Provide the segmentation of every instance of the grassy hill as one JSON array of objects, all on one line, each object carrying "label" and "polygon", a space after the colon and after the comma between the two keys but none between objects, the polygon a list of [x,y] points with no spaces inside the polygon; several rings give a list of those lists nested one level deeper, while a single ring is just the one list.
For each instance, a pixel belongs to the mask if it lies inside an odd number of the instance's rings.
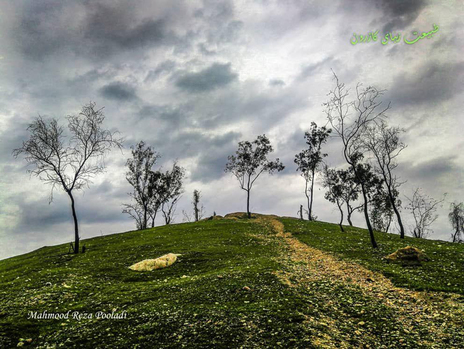
[{"label": "grassy hill", "polygon": [[[444,242],[408,239],[401,241],[398,236],[376,233],[380,247],[376,252],[370,248],[366,230],[347,227],[347,233],[340,233],[336,225],[318,222],[304,222],[294,219],[260,215],[253,219],[243,219],[240,213],[224,219],[165,226],[84,240],[88,252],[78,255],[67,254],[67,245],[45,247],[27,254],[0,261],[0,347],[87,348],[206,348],[262,348],[363,347],[367,348],[426,347],[460,348],[464,346],[464,246]],[[385,262],[382,257],[405,245],[412,245],[424,250],[431,260],[421,266],[409,267]],[[170,267],[149,272],[134,272],[127,267],[143,259],[154,258],[169,252],[181,254],[178,261]],[[31,312],[44,313],[66,314],[70,310],[69,319],[29,319]],[[122,319],[97,318],[97,313],[126,315]]]}]

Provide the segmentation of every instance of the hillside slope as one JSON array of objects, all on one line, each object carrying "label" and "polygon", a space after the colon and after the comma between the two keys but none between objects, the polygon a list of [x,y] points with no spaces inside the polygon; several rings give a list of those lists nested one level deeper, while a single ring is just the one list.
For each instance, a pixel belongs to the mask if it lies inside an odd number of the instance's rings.
[{"label": "hillside slope", "polygon": [[[352,228],[343,237],[335,224],[304,222],[294,219],[260,215],[254,219],[241,219],[242,214],[235,214],[223,219],[166,226],[84,240],[88,252],[80,255],[69,255],[65,245],[46,247],[24,255],[0,261],[0,347],[28,346],[45,348],[72,347],[104,348],[109,347],[134,348],[225,347],[229,348],[284,347],[464,347],[463,246],[440,242],[410,240],[402,242],[395,236],[377,233],[381,251],[372,251],[367,243],[365,230]],[[433,259],[420,267],[410,268],[388,264],[380,258],[398,247],[417,242]],[[182,254],[178,262],[168,268],[142,273],[129,270],[127,266],[147,258],[154,258],[169,252]],[[69,319],[27,319],[35,312],[40,315],[45,312],[59,314],[70,312]],[[124,319],[97,318],[98,311]],[[415,291],[397,287],[406,285]]]}]

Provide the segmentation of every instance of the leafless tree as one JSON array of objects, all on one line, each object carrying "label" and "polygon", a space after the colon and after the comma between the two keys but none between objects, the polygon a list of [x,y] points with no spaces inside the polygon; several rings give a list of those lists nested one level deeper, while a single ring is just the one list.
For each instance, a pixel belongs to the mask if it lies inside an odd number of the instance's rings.
[{"label": "leafless tree", "polygon": [[192,222],[192,215],[187,212],[184,210],[182,210],[183,220],[181,221],[186,222],[190,222],[188,223]]},{"label": "leafless tree", "polygon": [[142,206],[135,202],[136,203],[127,204],[123,204],[124,209],[123,209],[122,213],[126,213],[129,215],[135,220],[137,229],[139,230],[143,229],[147,229],[146,228],[145,213]]},{"label": "leafless tree", "polygon": [[113,132],[102,127],[104,119],[103,108],[97,110],[95,103],[91,102],[83,106],[80,114],[67,117],[70,136],[67,142],[64,129],[56,119],[45,120],[40,116],[29,125],[30,137],[21,147],[12,151],[15,157],[24,154],[27,162],[36,167],[29,172],[52,186],[50,198],[50,203],[53,198],[53,190],[57,186],[64,190],[70,199],[74,225],[74,253],[79,253],[79,235],[78,220],[75,205],[74,190],[80,190],[89,185],[94,177],[104,171],[103,157],[113,148],[122,148],[122,139],[116,137],[117,132]]},{"label": "leafless tree", "polygon": [[462,203],[453,202],[450,207],[450,211],[448,216],[454,231],[451,235],[452,243],[460,243],[464,242],[464,237],[463,239],[464,231],[464,204]]},{"label": "leafless tree", "polygon": [[247,192],[247,212],[248,218],[251,218],[250,205],[250,193],[253,185],[263,172],[274,173],[275,171],[279,172],[283,170],[284,166],[278,158],[274,161],[269,161],[266,156],[273,151],[273,149],[268,138],[264,134],[252,142],[246,141],[239,142],[238,150],[236,151],[236,155],[232,155],[228,157],[228,162],[226,165],[225,172],[229,172],[235,175],[239,182],[241,189]]},{"label": "leafless tree", "polygon": [[341,139],[343,146],[343,154],[346,161],[352,168],[357,179],[360,184],[363,197],[363,209],[366,223],[370,237],[372,246],[376,249],[377,245],[368,213],[368,193],[364,184],[361,179],[358,169],[359,160],[362,153],[362,146],[360,141],[365,135],[367,127],[378,122],[387,115],[384,115],[391,105],[389,104],[383,108],[381,98],[383,91],[371,86],[364,88],[359,83],[356,87],[356,96],[352,101],[348,101],[349,92],[334,72],[334,78],[336,82],[335,88],[329,92],[329,101],[324,104],[328,121],[336,135]]},{"label": "leafless tree", "polygon": [[424,238],[433,232],[429,227],[438,218],[438,214],[436,214],[437,209],[444,200],[445,199],[439,200],[434,199],[422,193],[421,189],[417,188],[413,193],[412,198],[406,197],[408,201],[407,209],[410,210],[413,216],[415,224],[411,229],[411,236],[418,238]]},{"label": "leafless tree", "polygon": [[399,213],[398,187],[402,184],[392,172],[398,165],[396,160],[401,151],[405,149],[406,145],[401,141],[399,135],[403,130],[398,127],[388,127],[385,121],[383,121],[377,125],[367,128],[365,136],[362,138],[362,142],[366,149],[372,153],[376,162],[375,168],[382,177],[386,188],[391,207],[396,216],[400,231],[400,237],[404,239],[405,231],[402,221],[400,211]]}]

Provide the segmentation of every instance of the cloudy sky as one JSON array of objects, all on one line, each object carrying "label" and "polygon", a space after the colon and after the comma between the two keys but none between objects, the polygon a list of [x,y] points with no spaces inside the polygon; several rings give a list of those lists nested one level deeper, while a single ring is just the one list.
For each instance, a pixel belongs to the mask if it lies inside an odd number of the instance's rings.
[{"label": "cloudy sky", "polygon": [[[303,134],[313,120],[323,126],[326,122],[322,105],[334,83],[331,68],[348,87],[355,87],[358,82],[388,90],[383,97],[385,103],[392,101],[388,124],[405,128],[403,139],[408,146],[399,159],[398,175],[406,182],[401,188],[402,194],[410,195],[414,187],[421,187],[425,193],[437,199],[448,193],[431,238],[448,239],[451,229],[446,217],[450,202],[464,199],[463,114],[463,5],[462,1],[388,0],[330,1],[293,0],[217,1],[20,1],[0,1],[0,259],[48,245],[73,241],[73,229],[69,201],[64,192],[56,190],[53,202],[49,205],[50,188],[28,173],[25,159],[12,157],[11,152],[28,138],[27,125],[39,115],[57,118],[65,125],[67,115],[78,113],[82,106],[92,100],[105,109],[105,127],[120,131],[125,138],[124,152],[114,151],[106,158],[107,171],[76,197],[82,238],[134,229],[134,222],[121,212],[121,205],[128,201],[129,186],[125,179],[125,162],[130,154],[130,146],[143,139],[163,156],[157,165],[167,169],[175,159],[186,168],[187,178],[176,221],[182,222],[182,209],[189,209],[193,189],[201,189],[207,214],[245,210],[245,195],[235,178],[223,172],[228,155],[233,153],[239,140],[251,140],[264,133],[270,138],[275,150],[272,157],[279,157],[287,167],[281,174],[261,177],[252,193],[252,211],[295,216],[299,205],[304,203],[304,183],[295,170],[294,155],[305,147]],[[338,217],[334,206],[324,200],[322,187],[317,186],[314,211],[319,219],[334,222]],[[430,32],[436,23],[438,32],[411,45],[401,42],[382,45],[380,41],[388,31],[413,40],[413,31]],[[343,166],[339,142],[333,137],[326,146],[329,166]],[[353,33],[366,34],[378,30],[378,42],[351,44]],[[362,216],[358,214],[354,223],[363,225]]]}]

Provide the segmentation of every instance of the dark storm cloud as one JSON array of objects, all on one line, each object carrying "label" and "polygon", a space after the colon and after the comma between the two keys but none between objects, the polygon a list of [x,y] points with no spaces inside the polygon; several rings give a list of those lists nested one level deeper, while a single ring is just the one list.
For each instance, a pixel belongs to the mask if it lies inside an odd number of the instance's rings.
[{"label": "dark storm cloud", "polygon": [[208,143],[201,153],[195,168],[192,171],[192,181],[200,181],[204,183],[219,179],[224,175],[224,169],[228,156],[234,154],[237,147],[238,140],[242,134],[234,132],[228,132],[228,133],[215,137],[209,139]]},{"label": "dark storm cloud", "polygon": [[162,105],[146,104],[138,111],[137,116],[140,122],[147,122],[147,120],[153,120],[157,122],[161,122],[170,129],[174,129],[180,126],[187,127],[191,124],[190,120],[191,114],[188,104],[178,105]]},{"label": "dark storm cloud", "polygon": [[101,1],[88,3],[84,1],[71,3],[59,1],[28,2],[21,14],[21,19],[15,31],[15,41],[25,56],[34,60],[40,60],[53,55],[58,51],[71,51],[80,56],[87,56],[93,58],[106,58],[118,52],[150,47],[176,42],[176,37],[166,27],[169,18],[154,19],[143,19],[136,16],[132,3],[126,2],[116,2],[110,3]]},{"label": "dark storm cloud", "polygon": [[432,181],[436,184],[439,179],[446,180],[447,178],[457,182],[462,182],[463,176],[462,170],[456,161],[458,156],[452,156],[435,158],[431,160],[425,161],[406,168],[402,170],[407,178],[414,178],[415,180],[426,181]]},{"label": "dark storm cloud", "polygon": [[384,13],[383,18],[387,18],[387,22],[383,25],[383,33],[387,33],[392,31],[405,28],[415,20],[426,5],[426,0],[377,0],[376,5],[382,9]]},{"label": "dark storm cloud", "polygon": [[127,194],[129,187],[123,187],[116,185],[108,179],[105,179],[102,183],[96,186],[92,186],[91,190],[93,195],[103,198],[103,197],[112,198],[118,198],[126,199],[128,194]]},{"label": "dark storm cloud", "polygon": [[445,101],[462,92],[464,87],[463,81],[464,75],[464,62],[452,63],[440,63],[431,61],[420,66],[415,70],[408,73],[402,73],[395,76],[393,83],[387,94],[388,99],[393,100],[395,105],[400,105],[431,104]]},{"label": "dark storm cloud", "polygon": [[[58,224],[72,222],[71,206],[68,198],[61,189],[54,192],[54,201],[49,204],[46,197],[33,201],[24,199],[24,196],[20,196],[10,197],[10,202],[15,204],[19,207],[21,211],[19,224],[16,230],[17,233],[28,232],[30,227],[40,227],[39,229],[44,231],[48,228]],[[77,213],[80,224],[85,224],[122,221],[127,218],[121,214],[121,210],[116,206],[112,204],[110,205],[105,198],[92,195],[92,200],[88,200],[76,191],[75,196]]]},{"label": "dark storm cloud", "polygon": [[103,87],[99,90],[100,94],[104,97],[111,100],[124,101],[128,101],[133,100],[137,98],[135,90],[132,86],[121,82],[113,82]]},{"label": "dark storm cloud", "polygon": [[211,98],[205,97],[201,103],[197,103],[197,107],[194,111],[195,115],[200,116],[197,120],[198,126],[207,129],[213,129],[220,125],[222,126],[236,123],[240,121],[248,122],[254,134],[261,134],[268,131],[270,126],[290,115],[295,113],[311,105],[312,101],[308,99],[308,95],[292,87],[283,86],[280,88],[269,87],[266,81],[259,82],[253,81],[249,81],[234,85]]},{"label": "dark storm cloud", "polygon": [[85,23],[82,25],[85,29],[84,37],[89,39],[97,45],[103,48],[111,48],[132,49],[162,42],[165,37],[164,24],[164,20],[151,20],[147,19],[134,23],[135,18],[131,9],[132,4],[126,2],[126,6],[121,6],[117,4],[110,5],[98,3],[90,6]]},{"label": "dark storm cloud", "polygon": [[167,60],[157,65],[155,69],[149,71],[144,81],[147,82],[151,82],[155,81],[163,74],[168,74],[173,71],[176,66],[175,62],[171,60]]},{"label": "dark storm cloud", "polygon": [[229,84],[233,81],[237,79],[238,75],[232,71],[230,63],[225,64],[215,63],[209,67],[194,73],[185,73],[176,79],[175,83],[177,87],[187,92],[196,93],[210,91]]},{"label": "dark storm cloud", "polygon": [[[169,159],[184,158],[204,154],[210,152],[215,152],[228,145],[229,145],[240,136],[240,133],[233,132],[229,132],[219,135],[209,135],[199,131],[182,131],[175,135],[172,136],[169,143],[158,144],[159,148],[163,149],[163,157]],[[175,148],[171,145],[176,144]]]},{"label": "dark storm cloud", "polygon": [[234,150],[234,146],[230,146],[229,148],[219,151],[212,152],[208,152],[200,156],[200,157],[195,168],[192,172],[192,176],[191,177],[192,181],[199,181],[203,183],[207,183],[211,181],[220,179],[224,174],[224,169],[227,162],[228,156],[233,154]]}]

